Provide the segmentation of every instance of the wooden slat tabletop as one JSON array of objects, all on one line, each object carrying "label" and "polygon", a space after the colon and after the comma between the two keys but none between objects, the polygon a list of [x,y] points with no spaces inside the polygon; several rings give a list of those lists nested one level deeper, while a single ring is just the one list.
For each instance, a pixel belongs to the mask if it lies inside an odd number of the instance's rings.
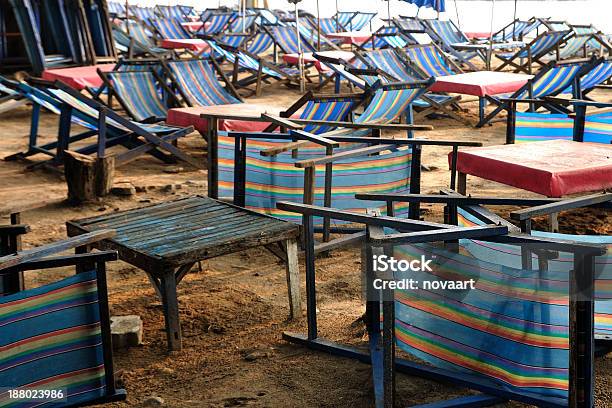
[{"label": "wooden slat tabletop", "polygon": [[136,256],[144,256],[168,265],[180,265],[290,238],[295,238],[299,234],[297,225],[203,196],[195,196],[149,206],[85,219],[70,221],[73,226],[82,231],[94,231],[102,229],[113,229],[118,234],[108,242],[126,250],[133,251]]}]

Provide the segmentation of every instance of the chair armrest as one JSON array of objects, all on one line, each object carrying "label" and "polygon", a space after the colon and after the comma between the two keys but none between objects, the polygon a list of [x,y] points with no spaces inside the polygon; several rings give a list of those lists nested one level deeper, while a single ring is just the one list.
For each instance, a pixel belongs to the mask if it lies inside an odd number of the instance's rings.
[{"label": "chair armrest", "polygon": [[0,270],[6,269],[23,263],[36,260],[68,250],[94,243],[104,239],[112,238],[116,235],[116,231],[112,230],[102,230],[76,236],[60,241],[38,247],[12,255],[0,257]]},{"label": "chair armrest", "polygon": [[390,145],[375,145],[342,152],[313,159],[309,159],[295,162],[295,167],[302,168],[313,167],[320,164],[332,163],[339,160],[373,154],[396,148],[396,146]]},{"label": "chair armrest", "polygon": [[21,235],[25,234],[30,232],[30,226],[25,224],[13,224],[11,225],[0,225],[0,237],[7,237]]},{"label": "chair armrest", "polygon": [[514,211],[510,213],[510,218],[514,220],[522,221],[530,219],[537,216],[548,215],[562,211],[591,206],[612,201],[612,193],[605,193],[603,194],[596,194],[564,200],[556,202],[523,209]]},{"label": "chair armrest", "polygon": [[412,130],[423,131],[434,130],[433,126],[429,125],[399,124],[366,123],[360,123],[340,121],[326,121],[318,120],[296,119],[291,119],[290,121],[295,124],[307,124],[323,126],[363,129],[396,130],[394,131],[407,130]]}]

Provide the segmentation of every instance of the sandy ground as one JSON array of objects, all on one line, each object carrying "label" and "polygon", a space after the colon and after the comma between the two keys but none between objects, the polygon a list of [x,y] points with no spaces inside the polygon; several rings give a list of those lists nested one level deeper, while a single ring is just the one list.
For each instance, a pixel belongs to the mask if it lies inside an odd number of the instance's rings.
[{"label": "sandy ground", "polygon": [[[280,338],[283,330],[305,331],[305,317],[289,323],[284,268],[271,254],[263,250],[253,250],[204,262],[201,271],[194,269],[179,287],[180,310],[184,340],[184,351],[172,354],[166,353],[163,316],[160,303],[143,272],[123,262],[109,264],[110,303],[113,315],[137,314],[144,320],[144,345],[114,354],[119,381],[128,391],[128,406],[138,405],[151,396],[161,396],[169,407],[211,407],[246,406],[269,407],[368,407],[373,405],[370,366],[353,361],[310,351],[288,344]],[[65,238],[65,221],[206,192],[206,172],[193,170],[188,165],[166,165],[150,157],[144,157],[118,170],[116,181],[128,181],[147,190],[129,198],[107,197],[97,203],[76,207],[56,203],[24,213],[24,222],[31,225],[33,231],[24,237],[26,248]],[[365,330],[359,319],[363,311],[360,295],[359,248],[347,248],[317,260],[320,332],[324,337],[352,344],[365,346]],[[27,171],[25,162],[0,162],[0,207],[19,202],[37,201],[67,194],[65,184],[60,175],[42,170]],[[449,119],[427,120],[423,122],[434,125],[436,130],[416,135],[436,139],[477,140],[487,145],[504,143],[505,126],[504,122],[482,129],[469,128]],[[398,393],[402,405],[428,402],[470,393],[464,389],[399,374]],[[0,116],[0,157],[26,149],[30,110],[26,107]],[[432,170],[423,173],[423,193],[434,193],[450,184],[445,148],[425,147],[424,162]],[[612,407],[612,358],[597,361],[597,407]],[[524,192],[483,180],[469,178],[468,190],[475,195],[529,196]],[[300,96],[297,92],[281,86],[266,87],[264,97],[248,100],[286,107]],[[205,160],[205,143],[198,133],[180,139],[179,145],[193,156]],[[53,140],[57,127],[57,117],[43,113],[40,132],[45,140]],[[55,280],[70,270],[43,274],[27,273],[27,283],[29,287]],[[593,213],[587,221],[595,220],[597,231],[610,230],[611,219]],[[574,216],[561,223],[569,231],[584,230],[584,223]],[[425,207],[427,219],[441,220],[441,208]],[[476,102],[468,102],[466,117],[476,121]],[[611,96],[599,94],[596,99],[607,100]],[[255,362],[244,358],[248,355],[256,356]],[[168,185],[175,185],[174,191],[166,191]],[[176,173],[177,166],[184,168]]]}]

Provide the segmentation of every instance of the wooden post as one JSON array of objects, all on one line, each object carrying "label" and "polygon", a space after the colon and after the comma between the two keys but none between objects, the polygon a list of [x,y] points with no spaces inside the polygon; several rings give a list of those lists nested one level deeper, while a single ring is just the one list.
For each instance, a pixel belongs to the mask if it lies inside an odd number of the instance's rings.
[{"label": "wooden post", "polygon": [[287,255],[286,264],[287,282],[289,301],[291,319],[299,318],[301,314],[301,304],[300,285],[299,270],[298,255],[297,242],[295,239],[285,240],[286,257]]},{"label": "wooden post", "polygon": [[110,156],[109,157],[95,158],[71,151],[65,151],[64,160],[64,170],[66,179],[68,186],[68,200],[74,203],[78,203],[92,201],[97,197],[107,195],[112,187],[114,174],[114,157]]},{"label": "wooden post", "polygon": [[179,351],[182,347],[182,341],[179,314],[179,309],[177,293],[175,272],[174,268],[168,268],[162,272],[161,281],[162,297],[162,303],[164,312],[168,347],[168,351]]}]

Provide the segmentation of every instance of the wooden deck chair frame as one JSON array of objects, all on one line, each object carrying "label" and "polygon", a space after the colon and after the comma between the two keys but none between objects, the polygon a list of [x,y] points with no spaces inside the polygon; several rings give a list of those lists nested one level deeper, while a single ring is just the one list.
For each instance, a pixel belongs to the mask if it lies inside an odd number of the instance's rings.
[{"label": "wooden deck chair frame", "polygon": [[[198,58],[206,62],[210,62],[214,70],[222,79],[225,84],[225,88],[228,93],[233,96],[241,102],[245,100],[240,96],[232,82],[228,79],[226,75],[222,70],[217,61],[213,57],[207,58]],[[181,104],[188,107],[193,106],[186,94],[168,66],[166,62],[162,61],[161,64],[165,74],[172,84],[172,88],[179,92],[181,99]],[[185,60],[179,60],[176,62],[187,61]],[[170,91],[175,95],[177,93]]]},{"label": "wooden deck chair frame", "polygon": [[[557,61],[560,59],[560,46],[567,41],[568,37],[567,35],[561,37],[547,49],[533,56],[531,49],[533,44],[537,43],[542,38],[551,34],[548,32],[543,32],[519,50],[515,52],[510,58],[501,57],[498,53],[496,57],[502,60],[502,64],[495,68],[496,71],[501,71],[506,67],[512,68],[512,72],[518,73],[523,72],[527,74],[532,74],[533,70],[533,64],[536,64],[543,69],[548,63],[541,59],[547,54],[554,50]],[[527,50],[527,57],[525,63],[518,62],[514,62],[524,50]]]},{"label": "wooden deck chair frame", "polygon": [[[516,19],[512,21],[508,24],[497,31],[493,33],[493,38],[501,35],[504,40],[506,37],[506,31],[509,30],[513,33],[511,40],[516,41],[522,41],[525,35],[529,34],[532,30],[537,29],[537,26],[533,28],[526,33],[525,30],[521,30],[520,35],[516,36],[515,27],[516,23],[520,22],[524,22],[529,24],[533,24],[540,20],[533,17],[528,20],[524,20]],[[529,29],[529,26],[525,27]]]},{"label": "wooden deck chair frame", "polygon": [[[75,267],[77,272],[92,270],[96,270],[96,284],[98,295],[97,303],[99,308],[103,358],[104,364],[105,388],[104,397],[81,403],[77,406],[93,405],[126,400],[126,391],[116,387],[115,379],[111,335],[106,272],[106,262],[118,260],[117,251],[107,251],[91,253],[85,253],[87,246],[114,235],[114,230],[104,230],[56,242],[6,256],[0,257],[0,273],[11,274],[21,274],[26,271],[48,269],[62,267]],[[76,249],[77,253],[71,256],[60,255],[60,253],[70,249]]]},{"label": "wooden deck chair frame", "polygon": [[[584,65],[576,75],[572,87],[576,90],[580,90],[580,77],[584,75],[603,61],[603,59],[593,58],[586,60],[571,60],[559,62],[552,61],[548,63],[531,79],[522,87],[507,98],[500,99],[490,96],[486,96],[487,101],[497,106],[493,111],[480,120],[476,127],[481,127],[488,123],[503,110],[508,110],[509,102],[518,99],[516,98],[525,92],[528,92],[527,98],[523,98],[518,100],[527,100],[531,103],[530,110],[535,111],[536,107],[545,107],[553,112],[564,113],[568,113],[568,110],[555,103],[551,103],[547,98],[543,98],[537,99],[533,98],[533,83],[537,81],[551,69],[560,64],[569,64],[584,61]],[[574,97],[578,98],[582,97],[579,91]],[[547,96],[556,96],[552,94]]]},{"label": "wooden deck chair frame", "polygon": [[[109,77],[108,72],[104,72],[99,69],[97,71],[105,86],[108,90],[108,101],[112,101],[112,97],[116,98],[120,105],[130,118],[136,120],[134,113],[130,110],[129,105],[117,91],[110,78]],[[180,105],[179,101],[164,79],[154,70],[149,71],[160,86],[166,96],[170,99],[169,104],[167,104],[167,108]],[[151,117],[141,121],[143,123],[153,123],[162,121],[166,119],[166,117]],[[130,73],[130,71],[117,71],[111,73],[115,75],[122,75],[122,73]],[[112,108],[112,102],[106,105]]]},{"label": "wooden deck chair frame", "polygon": [[[99,116],[97,121],[99,128],[95,130],[89,130],[74,136],[70,136],[71,120],[73,108],[67,103],[60,103],[60,121],[57,141],[40,146],[36,145],[39,114],[41,109],[39,104],[33,112],[29,147],[28,151],[7,156],[4,160],[13,160],[22,159],[38,153],[43,153],[53,157],[47,161],[36,163],[35,166],[57,165],[62,163],[64,151],[68,150],[70,143],[97,136],[97,143],[78,149],[77,152],[84,154],[96,153],[96,157],[101,158],[106,157],[106,149],[117,144],[123,144],[129,150],[115,156],[115,164],[119,166],[127,163],[146,153],[166,162],[173,162],[173,159],[158,149],[162,149],[173,156],[200,169],[203,165],[174,145],[173,141],[192,132],[194,127],[179,128],[163,136],[159,136],[150,132],[119,115],[113,110],[99,102],[86,97],[66,84],[60,81],[51,82],[32,78],[28,81],[34,88],[39,87],[57,89],[62,91],[97,111]],[[113,130],[107,126],[107,117],[127,129],[120,134],[113,134]],[[55,153],[50,149],[56,149]]]},{"label": "wooden deck chair frame", "polygon": [[[605,253],[605,249],[600,246],[561,240],[536,238],[522,234],[519,228],[486,209],[480,205],[520,205],[537,206],[518,211],[524,219],[547,212],[553,212],[586,205],[599,205],[612,200],[612,194],[597,195],[568,200],[552,199],[527,199],[488,197],[468,197],[447,189],[437,195],[406,194],[402,195],[384,194],[361,194],[356,197],[366,200],[384,201],[391,207],[396,203],[408,203],[412,205],[426,203],[445,203],[445,223],[458,228],[457,208],[466,209],[486,225],[479,227],[487,229],[494,225],[507,231],[500,234],[490,230],[491,236],[482,235],[486,241],[508,243],[545,243],[559,250],[575,253],[583,260],[579,273],[587,276],[579,276],[578,272],[574,272],[577,280],[584,279],[580,284],[593,287],[593,257]],[[382,339],[379,330],[370,330],[374,335],[374,341],[370,338],[371,350],[370,357],[378,387],[374,387],[377,406],[392,407],[394,402],[394,368],[410,374],[425,374],[428,378],[451,381],[485,393],[481,396],[465,397],[438,403],[443,407],[488,406],[508,399],[520,401],[540,406],[566,407],[568,403],[551,398],[540,398],[536,395],[510,391],[473,378],[438,369],[433,370],[396,359],[393,347],[395,343],[393,324],[393,302],[385,301],[394,298],[388,293],[382,297],[382,311],[380,302],[370,302],[373,309],[370,316],[378,321],[381,311],[388,315],[383,318]],[[577,331],[580,326],[593,333],[594,302],[570,297],[570,303],[580,307],[578,311],[570,306],[570,333],[569,406],[592,406],[594,398],[594,382],[592,378],[584,382],[578,380],[584,372],[592,372],[596,348],[592,341]],[[452,243],[454,235],[462,235],[461,230],[456,234],[450,229],[421,233],[415,232],[386,235],[379,226],[371,225],[368,232],[368,239],[379,246],[385,243],[413,243],[440,241]],[[286,339],[315,348],[307,343],[316,342],[316,325],[314,337],[309,329],[309,338],[286,335]],[[469,227],[463,233],[477,234],[482,233]],[[369,270],[365,273],[371,277],[373,271]],[[550,255],[535,253],[538,257]],[[473,238],[463,235],[459,238]],[[587,350],[583,354],[577,350]],[[328,345],[325,350],[330,351]]]}]

